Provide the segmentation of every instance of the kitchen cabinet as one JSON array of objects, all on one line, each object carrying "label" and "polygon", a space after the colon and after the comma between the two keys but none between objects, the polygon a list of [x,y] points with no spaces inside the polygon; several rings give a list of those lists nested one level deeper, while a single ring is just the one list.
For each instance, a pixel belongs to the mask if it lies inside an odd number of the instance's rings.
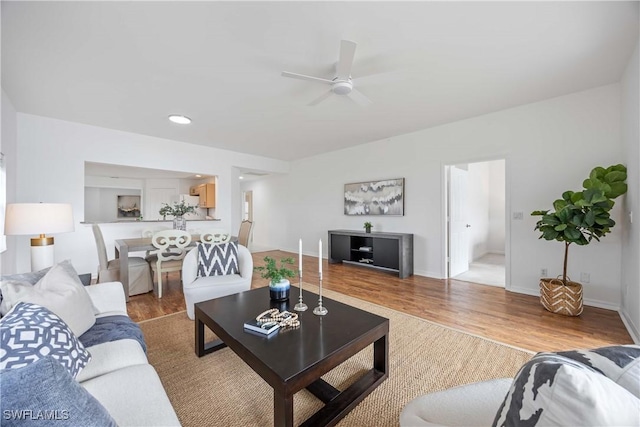
[{"label": "kitchen cabinet", "polygon": [[215,184],[211,183],[207,183],[194,186],[190,187],[190,195],[199,197],[199,208],[215,208]]}]

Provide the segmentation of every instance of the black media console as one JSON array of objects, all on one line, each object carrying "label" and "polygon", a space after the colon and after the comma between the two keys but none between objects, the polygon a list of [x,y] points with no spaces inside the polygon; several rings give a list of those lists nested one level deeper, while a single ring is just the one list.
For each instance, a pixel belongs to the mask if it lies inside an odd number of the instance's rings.
[{"label": "black media console", "polygon": [[328,235],[329,242],[328,251],[328,262],[333,263],[342,262],[397,273],[401,279],[413,275],[413,234],[380,232],[365,233],[360,231],[346,230],[329,230]]}]

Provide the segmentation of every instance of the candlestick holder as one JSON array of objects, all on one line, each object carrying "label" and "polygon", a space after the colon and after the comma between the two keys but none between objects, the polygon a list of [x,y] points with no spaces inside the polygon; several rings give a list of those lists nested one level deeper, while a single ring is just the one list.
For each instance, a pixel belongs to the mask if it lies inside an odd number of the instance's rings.
[{"label": "candlestick holder", "polygon": [[328,311],[322,304],[322,274],[320,271],[319,276],[319,295],[318,305],[315,309],[314,307],[313,313],[316,315],[321,316],[327,315]]},{"label": "candlestick holder", "polygon": [[302,280],[302,270],[299,270],[299,302],[294,306],[294,310],[297,311],[301,311],[299,312],[305,311],[309,308],[308,307],[307,305],[303,303],[303,299]]}]

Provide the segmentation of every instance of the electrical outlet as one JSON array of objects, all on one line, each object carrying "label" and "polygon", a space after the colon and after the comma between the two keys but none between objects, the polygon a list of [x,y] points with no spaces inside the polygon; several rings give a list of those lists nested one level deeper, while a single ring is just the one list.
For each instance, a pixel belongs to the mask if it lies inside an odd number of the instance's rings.
[{"label": "electrical outlet", "polygon": [[540,277],[546,277],[548,274],[547,268],[542,268],[540,271]]},{"label": "electrical outlet", "polygon": [[523,212],[513,212],[513,214],[512,216],[514,220],[523,220]]},{"label": "electrical outlet", "polygon": [[583,283],[590,283],[590,274],[588,273],[582,272],[580,276],[580,281]]}]

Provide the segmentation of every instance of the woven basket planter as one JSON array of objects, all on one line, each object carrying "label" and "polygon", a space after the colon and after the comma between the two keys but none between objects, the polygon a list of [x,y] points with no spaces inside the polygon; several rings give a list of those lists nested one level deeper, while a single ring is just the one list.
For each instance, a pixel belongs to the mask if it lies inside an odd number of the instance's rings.
[{"label": "woven basket planter", "polygon": [[582,285],[577,282],[569,281],[564,285],[561,279],[543,278],[540,281],[540,296],[541,302],[545,309],[554,313],[569,316],[577,316],[581,314],[583,310],[583,292]]}]

